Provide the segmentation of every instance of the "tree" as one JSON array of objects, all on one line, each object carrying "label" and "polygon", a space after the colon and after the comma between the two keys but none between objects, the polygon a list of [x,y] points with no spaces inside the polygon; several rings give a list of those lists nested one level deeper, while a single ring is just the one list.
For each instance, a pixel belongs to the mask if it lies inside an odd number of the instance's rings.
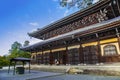
[{"label": "tree", "polygon": [[16,41],[11,45],[11,49],[9,50],[10,56],[9,54],[9,58],[12,58],[19,57],[20,47],[22,47],[21,43],[20,43]]},{"label": "tree", "polygon": [[31,53],[29,52],[24,51],[20,50],[19,57],[31,58],[29,57],[31,57]]},{"label": "tree", "polygon": [[9,61],[6,56],[0,56],[0,67],[9,65]]},{"label": "tree", "polygon": [[28,46],[30,42],[27,40],[25,41],[23,46]]},{"label": "tree", "polygon": [[16,41],[11,45],[11,50],[16,49],[20,49],[18,48],[22,47],[21,43],[20,43]]},{"label": "tree", "polygon": [[81,9],[82,9],[93,4],[93,0],[60,0],[60,5],[63,7],[68,7],[68,9],[75,6]]},{"label": "tree", "polygon": [[[30,52],[28,52],[20,50],[20,47],[22,47],[21,43],[20,43],[16,41],[11,45],[11,49],[9,51],[9,55],[7,56],[3,56],[1,57],[0,55],[0,67],[3,66],[8,66],[9,64],[9,59],[13,58],[20,57],[30,58],[31,56]],[[29,45],[29,41],[25,41],[23,46],[28,46]]]},{"label": "tree", "polygon": [[[10,56],[9,54],[9,59],[12,58],[21,57],[30,58],[30,56],[31,56],[29,52],[23,51],[19,49],[22,47],[21,43],[20,43],[16,41],[11,45],[11,49],[9,50]],[[24,46],[28,46],[29,45],[29,41],[27,40],[26,40],[23,45]]]}]

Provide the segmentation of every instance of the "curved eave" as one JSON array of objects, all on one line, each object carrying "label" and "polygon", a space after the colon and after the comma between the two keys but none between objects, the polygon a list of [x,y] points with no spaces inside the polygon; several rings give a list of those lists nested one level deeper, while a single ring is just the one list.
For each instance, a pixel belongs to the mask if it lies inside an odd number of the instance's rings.
[{"label": "curved eave", "polygon": [[[101,22],[101,23],[94,24],[90,26],[87,26],[87,27],[76,30],[66,33],[62,35],[60,35],[56,37],[51,38],[40,42],[33,45],[31,45],[26,47],[20,48],[23,50],[28,51],[32,51],[33,50],[34,52],[35,48],[40,47],[42,47],[42,45],[55,41],[64,39],[69,38],[73,39],[72,38],[72,35],[80,34],[81,36],[84,35],[92,33],[96,31],[99,31],[106,28],[109,28],[116,27],[112,25],[117,25],[119,23],[120,25],[120,16],[118,17],[116,17],[116,18]],[[110,26],[105,26],[108,25]],[[97,30],[94,30],[95,29]]]},{"label": "curved eave", "polygon": [[[64,25],[78,18],[79,17],[83,17],[81,16],[86,15],[87,12],[87,14],[93,12],[100,7],[100,6],[104,5],[110,1],[111,0],[102,0],[98,2],[82,10],[76,12],[70,15],[59,20],[44,27],[40,29],[39,29],[36,31],[29,33],[28,34],[29,36],[34,37],[39,39],[43,39],[39,36],[37,36],[44,33],[48,31],[58,27],[62,25]],[[93,10],[94,10],[94,11],[93,11]]]}]

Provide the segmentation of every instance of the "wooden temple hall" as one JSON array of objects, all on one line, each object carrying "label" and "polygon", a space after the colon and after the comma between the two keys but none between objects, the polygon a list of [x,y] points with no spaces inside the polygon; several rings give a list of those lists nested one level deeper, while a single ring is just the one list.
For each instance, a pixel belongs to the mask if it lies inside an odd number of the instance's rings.
[{"label": "wooden temple hall", "polygon": [[32,54],[31,56],[32,60],[32,64],[56,64],[56,61],[58,61],[60,65],[64,65],[69,64],[73,65],[84,64],[94,64],[101,63],[116,62],[120,62],[120,0],[101,0],[95,4],[84,9],[68,16],[61,19],[57,21],[42,28],[30,33],[28,33],[28,35],[35,38],[41,39],[44,40],[40,42],[26,47],[21,48],[22,50],[31,52]]}]

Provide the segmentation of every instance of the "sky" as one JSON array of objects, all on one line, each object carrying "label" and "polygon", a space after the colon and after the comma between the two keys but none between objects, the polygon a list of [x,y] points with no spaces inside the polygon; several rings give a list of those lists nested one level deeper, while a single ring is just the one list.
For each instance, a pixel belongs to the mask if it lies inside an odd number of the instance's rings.
[{"label": "sky", "polygon": [[79,10],[80,9],[75,8],[71,8],[71,9],[64,8],[59,5],[59,0],[0,0],[0,54],[1,56],[6,55],[8,54],[10,49],[11,49],[11,45],[16,41],[20,42],[19,43],[23,44],[25,40],[29,40],[31,45],[37,42],[41,41],[41,40],[33,38],[31,38],[26,34],[29,32],[35,31],[37,28],[41,28],[60,19],[73,13]]}]

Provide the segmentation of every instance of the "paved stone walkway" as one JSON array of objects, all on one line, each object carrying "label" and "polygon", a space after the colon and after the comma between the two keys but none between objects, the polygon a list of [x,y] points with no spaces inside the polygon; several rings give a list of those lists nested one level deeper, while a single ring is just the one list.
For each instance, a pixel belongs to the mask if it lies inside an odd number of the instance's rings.
[{"label": "paved stone walkway", "polygon": [[45,77],[40,78],[36,79],[29,79],[32,80],[120,80],[120,77],[104,76],[100,76],[90,75],[59,75],[59,76]]},{"label": "paved stone walkway", "polygon": [[25,73],[26,74],[18,75],[19,74],[13,75],[13,73],[11,70],[9,74],[8,75],[7,70],[0,70],[0,80],[23,80],[35,78],[41,77],[45,77],[58,75],[62,74],[60,73],[56,73],[48,72],[36,71],[32,70],[30,74],[27,70]]},{"label": "paved stone walkway", "polygon": [[15,74],[17,75],[13,75],[13,73],[11,70],[9,75],[7,72],[7,70],[0,70],[0,80],[120,80],[120,77],[112,76],[103,76],[89,75],[85,75],[79,74],[75,75],[71,75],[59,73],[45,72],[32,70],[31,73],[28,73],[28,71],[24,72],[26,73],[22,75]]},{"label": "paved stone walkway", "polygon": [[[13,75],[13,73],[14,72],[10,71],[10,74],[8,74],[6,69],[0,70],[0,80],[27,80],[25,79],[32,80],[120,80],[120,77],[116,77],[102,76],[97,76],[93,75],[95,76],[89,75],[66,75],[64,74],[67,69],[71,67],[77,68],[80,69],[94,69],[94,70],[96,69],[101,70],[116,71],[120,71],[120,63],[116,63],[112,64],[108,64],[92,65],[66,65],[68,66],[64,65],[58,65],[60,66],[52,65],[53,66],[49,65],[31,65],[31,68],[33,69],[30,74],[27,70],[24,75],[17,75],[19,74]],[[39,71],[39,70],[48,71],[53,71],[51,72],[45,72]],[[63,72],[61,73],[55,73],[57,72]],[[36,71],[34,70],[38,70],[38,71]],[[65,75],[62,75],[63,74]],[[52,77],[49,77],[50,76]]]}]

